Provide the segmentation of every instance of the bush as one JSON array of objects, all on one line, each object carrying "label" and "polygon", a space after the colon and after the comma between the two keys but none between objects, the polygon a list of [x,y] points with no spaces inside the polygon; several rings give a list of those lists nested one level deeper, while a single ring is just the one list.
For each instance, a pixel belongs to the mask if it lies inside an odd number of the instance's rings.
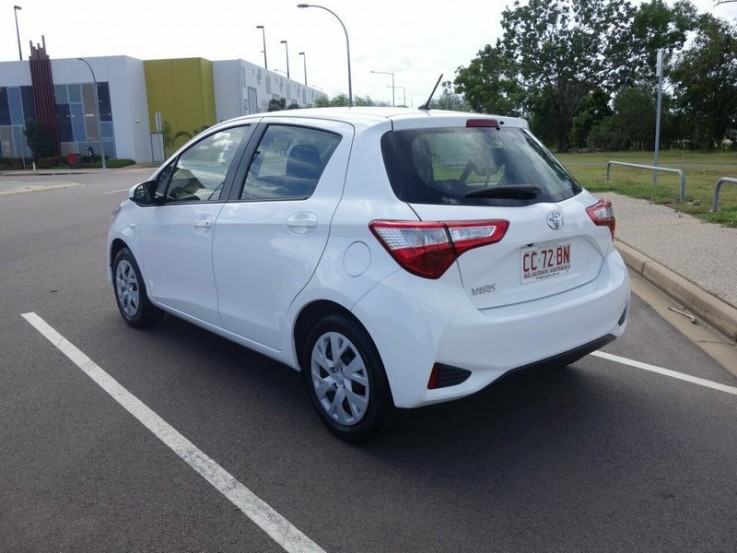
[{"label": "bush", "polygon": [[[7,170],[23,170],[23,158],[11,158],[5,157],[0,159],[0,169]],[[31,168],[31,161],[27,159],[26,164],[26,168]]]},{"label": "bush", "polygon": [[56,167],[60,165],[60,161],[63,161],[63,163],[66,163],[66,158],[56,156],[54,157],[47,157],[39,158],[36,162],[36,169],[47,169]]},{"label": "bush", "polygon": [[[106,164],[108,168],[120,168],[130,166],[135,164],[135,161],[130,159],[106,159]],[[97,166],[101,166],[101,161],[97,161],[95,165]]]}]

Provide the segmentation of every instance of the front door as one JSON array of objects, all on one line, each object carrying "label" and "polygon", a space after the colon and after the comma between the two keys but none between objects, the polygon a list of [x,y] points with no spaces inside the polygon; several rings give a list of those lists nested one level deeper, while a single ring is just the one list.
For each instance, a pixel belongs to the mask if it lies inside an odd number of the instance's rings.
[{"label": "front door", "polygon": [[219,320],[212,262],[212,247],[215,222],[224,205],[222,194],[228,179],[232,180],[231,165],[237,150],[247,133],[249,127],[242,126],[223,130],[202,139],[183,152],[158,174],[156,187],[157,205],[143,208],[136,226],[142,269],[150,296],[156,301],[179,313],[207,323],[219,325]]}]

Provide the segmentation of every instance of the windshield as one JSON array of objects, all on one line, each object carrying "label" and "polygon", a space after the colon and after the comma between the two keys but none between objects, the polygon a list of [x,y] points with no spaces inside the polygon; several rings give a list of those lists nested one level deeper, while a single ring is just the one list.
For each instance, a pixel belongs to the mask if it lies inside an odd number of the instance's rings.
[{"label": "windshield", "polygon": [[393,131],[383,135],[381,144],[384,160],[393,190],[399,199],[411,203],[462,205],[527,205],[540,202],[558,202],[569,198],[581,192],[581,187],[559,162],[526,129],[514,128],[433,128]]}]

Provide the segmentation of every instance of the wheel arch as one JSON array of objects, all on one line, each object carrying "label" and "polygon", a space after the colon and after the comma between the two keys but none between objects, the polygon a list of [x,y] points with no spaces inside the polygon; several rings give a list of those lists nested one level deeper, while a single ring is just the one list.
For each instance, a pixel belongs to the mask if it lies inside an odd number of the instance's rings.
[{"label": "wheel arch", "polygon": [[110,246],[109,256],[108,261],[108,267],[111,268],[116,257],[119,251],[125,248],[130,249],[126,243],[120,238],[115,238]]},{"label": "wheel arch", "polygon": [[327,300],[316,300],[304,306],[300,312],[294,324],[293,336],[296,358],[301,371],[305,368],[302,365],[302,358],[306,341],[310,330],[319,320],[331,315],[340,315],[344,316],[352,321],[364,331],[371,341],[380,358],[381,354],[373,338],[367,328],[362,323],[353,313],[343,306],[333,301]]}]

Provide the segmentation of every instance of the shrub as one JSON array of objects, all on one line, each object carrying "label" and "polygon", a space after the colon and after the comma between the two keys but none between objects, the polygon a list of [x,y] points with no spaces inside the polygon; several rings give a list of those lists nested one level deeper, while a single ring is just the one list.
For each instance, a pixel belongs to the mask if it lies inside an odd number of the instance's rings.
[{"label": "shrub", "polygon": [[[43,157],[36,160],[36,165],[37,169],[47,169],[55,167],[59,164],[60,157]],[[67,160],[64,158],[60,158],[62,159]]]}]

